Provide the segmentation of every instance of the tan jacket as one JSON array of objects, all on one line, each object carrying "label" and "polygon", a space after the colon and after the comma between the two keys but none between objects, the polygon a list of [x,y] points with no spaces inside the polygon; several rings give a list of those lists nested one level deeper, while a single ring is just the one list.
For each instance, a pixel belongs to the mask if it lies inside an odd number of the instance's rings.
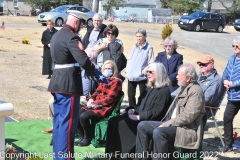
[{"label": "tan jacket", "polygon": [[202,117],[204,116],[205,112],[205,104],[204,95],[202,90],[198,84],[195,84],[191,83],[183,89],[182,93],[179,94],[174,100],[174,101],[169,108],[169,109],[166,115],[167,115],[176,100],[177,100],[176,107],[176,117],[169,120],[163,123],[162,126],[166,127],[171,126],[175,126],[178,128],[177,129],[174,146],[183,148],[192,149],[198,149],[201,143],[201,140],[203,132],[203,126]]}]

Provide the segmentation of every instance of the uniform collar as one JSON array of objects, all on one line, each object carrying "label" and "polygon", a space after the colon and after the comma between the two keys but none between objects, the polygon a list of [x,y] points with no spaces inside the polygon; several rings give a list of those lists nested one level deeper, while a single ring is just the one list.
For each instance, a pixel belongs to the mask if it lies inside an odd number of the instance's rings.
[{"label": "uniform collar", "polygon": [[67,28],[68,29],[74,33],[76,33],[75,29],[69,25],[65,24],[63,28]]}]

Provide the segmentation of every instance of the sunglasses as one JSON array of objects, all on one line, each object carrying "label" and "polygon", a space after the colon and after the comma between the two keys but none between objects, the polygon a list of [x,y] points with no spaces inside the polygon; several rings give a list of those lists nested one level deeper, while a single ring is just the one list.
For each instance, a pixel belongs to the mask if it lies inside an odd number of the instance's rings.
[{"label": "sunglasses", "polygon": [[107,35],[116,35],[112,32],[107,32]]},{"label": "sunglasses", "polygon": [[233,48],[236,48],[234,47],[239,48],[239,46],[237,45],[232,45]]},{"label": "sunglasses", "polygon": [[205,67],[209,64],[211,63],[205,63],[207,64],[201,63],[200,63],[197,65]]},{"label": "sunglasses", "polygon": [[147,73],[151,74],[155,73],[152,71],[147,71]]}]

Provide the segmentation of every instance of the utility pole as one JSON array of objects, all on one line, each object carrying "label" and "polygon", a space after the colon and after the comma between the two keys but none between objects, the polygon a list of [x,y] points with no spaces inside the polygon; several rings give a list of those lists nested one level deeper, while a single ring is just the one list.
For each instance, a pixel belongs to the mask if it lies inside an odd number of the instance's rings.
[{"label": "utility pole", "polygon": [[98,13],[99,4],[99,0],[93,0],[92,6],[92,10],[97,13]]}]

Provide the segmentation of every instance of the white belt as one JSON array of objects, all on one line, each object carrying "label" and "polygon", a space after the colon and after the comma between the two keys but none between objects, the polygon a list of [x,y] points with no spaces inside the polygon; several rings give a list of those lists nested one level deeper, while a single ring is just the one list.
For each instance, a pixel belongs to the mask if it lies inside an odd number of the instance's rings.
[{"label": "white belt", "polygon": [[73,63],[71,64],[55,64],[54,69],[68,68],[73,67],[80,67],[78,63]]}]

